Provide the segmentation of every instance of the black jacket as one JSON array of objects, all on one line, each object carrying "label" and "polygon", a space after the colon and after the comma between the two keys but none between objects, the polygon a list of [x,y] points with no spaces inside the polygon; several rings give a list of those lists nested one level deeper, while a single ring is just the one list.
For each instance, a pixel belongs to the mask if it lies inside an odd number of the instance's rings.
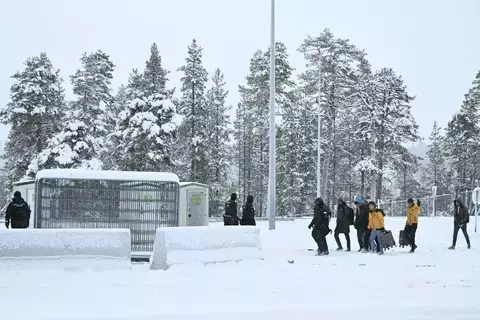
[{"label": "black jacket", "polygon": [[236,201],[232,200],[230,200],[226,202],[225,207],[225,216],[229,216],[235,219],[235,220],[239,220],[237,212],[237,205]]},{"label": "black jacket", "polygon": [[240,220],[241,225],[256,225],[255,220],[255,211],[253,205],[253,197],[248,195],[247,200],[247,201],[242,208],[242,217],[241,222]]},{"label": "black jacket", "polygon": [[14,197],[12,201],[9,204],[6,211],[6,218],[5,216],[6,223],[10,224],[11,228],[28,228],[30,219],[31,211],[28,205],[22,197]]},{"label": "black jacket", "polygon": [[338,233],[349,233],[349,228],[350,224],[348,215],[349,213],[349,209],[346,203],[345,202],[343,203],[338,205],[337,207],[337,211],[336,226],[335,231]]},{"label": "black jacket", "polygon": [[329,208],[325,205],[322,199],[318,198],[316,201],[314,209],[314,216],[309,226],[311,228],[313,227],[314,230],[321,230],[327,232],[330,230],[329,227],[329,223],[331,216],[331,212]]},{"label": "black jacket", "polygon": [[368,228],[369,212],[369,208],[368,204],[365,203],[356,209],[356,213],[354,225],[355,228],[361,230],[365,230]]},{"label": "black jacket", "polygon": [[459,200],[457,198],[456,202],[459,204],[454,207],[454,223],[458,225],[468,223],[469,221],[469,215],[468,210],[464,204]]}]

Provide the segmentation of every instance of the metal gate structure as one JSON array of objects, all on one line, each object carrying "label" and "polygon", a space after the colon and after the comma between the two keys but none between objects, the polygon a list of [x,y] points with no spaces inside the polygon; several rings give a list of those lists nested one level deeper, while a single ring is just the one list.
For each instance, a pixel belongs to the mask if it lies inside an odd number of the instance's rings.
[{"label": "metal gate structure", "polygon": [[[157,227],[173,227],[178,226],[179,189],[178,176],[171,174],[117,172],[99,171],[93,175],[82,170],[46,170],[38,172],[36,181],[35,228],[127,228],[131,230],[132,242],[132,258],[148,258],[153,250],[156,231]],[[163,181],[155,181],[155,177]]]}]

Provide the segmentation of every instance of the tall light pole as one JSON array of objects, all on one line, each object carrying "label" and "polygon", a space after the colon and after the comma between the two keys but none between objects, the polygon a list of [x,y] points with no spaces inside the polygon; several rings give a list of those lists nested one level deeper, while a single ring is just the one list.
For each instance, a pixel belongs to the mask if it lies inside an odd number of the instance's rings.
[{"label": "tall light pole", "polygon": [[318,105],[318,109],[317,140],[317,198],[322,196],[321,195],[321,100],[322,78],[322,73],[321,58],[321,54],[320,56],[318,66],[318,99],[317,103]]},{"label": "tall light pole", "polygon": [[271,33],[270,56],[270,128],[269,151],[269,180],[268,191],[269,199],[268,203],[269,219],[269,230],[275,230],[276,198],[276,137],[275,92],[275,0],[271,0]]}]

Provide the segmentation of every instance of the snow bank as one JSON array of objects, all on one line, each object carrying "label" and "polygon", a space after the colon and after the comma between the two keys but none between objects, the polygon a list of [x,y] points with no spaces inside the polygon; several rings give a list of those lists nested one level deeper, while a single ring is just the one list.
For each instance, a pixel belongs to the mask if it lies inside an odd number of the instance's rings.
[{"label": "snow bank", "polygon": [[130,267],[131,251],[131,237],[129,229],[12,229],[8,230],[0,230],[0,264],[2,268],[13,265],[18,266],[22,264],[30,266],[59,267],[78,266],[94,268],[99,267],[106,268],[110,265],[115,268],[120,267]]},{"label": "snow bank", "polygon": [[144,181],[159,182],[157,181],[174,182],[179,183],[179,179],[177,175],[173,173],[159,172],[142,172],[120,171],[110,171],[90,170],[68,169],[52,169],[48,170],[42,170],[37,173],[36,178],[37,180],[42,179],[67,179],[90,180],[114,180],[137,181]]},{"label": "snow bank", "polygon": [[240,227],[221,227],[217,228],[203,227],[191,227],[157,228],[154,249],[151,259],[151,269],[156,270],[160,269],[165,270],[174,264],[211,263],[238,261],[249,259],[263,259],[260,242],[260,229],[256,227],[238,226]]}]

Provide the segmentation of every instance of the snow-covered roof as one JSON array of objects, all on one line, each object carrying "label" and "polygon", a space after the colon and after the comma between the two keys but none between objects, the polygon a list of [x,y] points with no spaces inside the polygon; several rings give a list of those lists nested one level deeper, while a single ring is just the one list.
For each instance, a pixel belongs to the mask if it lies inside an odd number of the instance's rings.
[{"label": "snow-covered roof", "polygon": [[194,186],[206,187],[206,188],[210,187],[208,185],[195,182],[181,182],[179,183],[180,187],[186,187],[191,185]]},{"label": "snow-covered roof", "polygon": [[157,172],[144,172],[122,171],[105,171],[93,170],[71,169],[51,169],[47,170],[42,170],[37,173],[36,180],[43,179],[66,179],[89,180],[112,180],[135,181],[156,181],[154,182],[162,181],[179,183],[179,179],[177,175],[173,173]]},{"label": "snow-covered roof", "polygon": [[12,185],[15,186],[20,186],[24,185],[33,184],[35,183],[35,180],[20,180],[18,181],[13,183]]}]

